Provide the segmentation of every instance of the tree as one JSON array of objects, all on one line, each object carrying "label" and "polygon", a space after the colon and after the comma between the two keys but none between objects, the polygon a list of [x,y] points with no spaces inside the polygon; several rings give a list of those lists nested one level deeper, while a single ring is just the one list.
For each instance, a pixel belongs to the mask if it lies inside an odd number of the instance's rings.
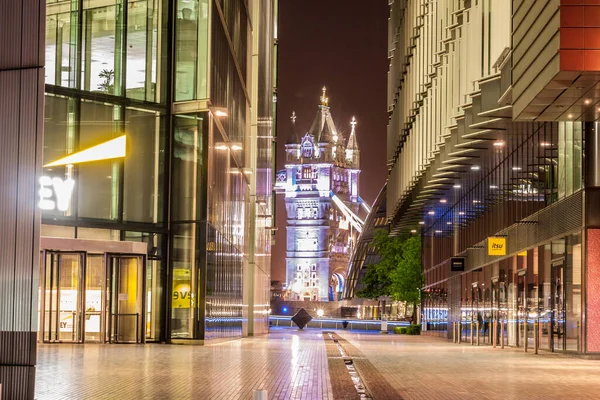
[{"label": "tree", "polygon": [[392,294],[392,282],[391,277],[393,272],[397,266],[398,257],[402,251],[402,242],[396,237],[389,236],[386,230],[377,230],[374,234],[372,245],[375,253],[379,258],[379,262],[367,265],[367,272],[362,280],[363,288],[356,293],[360,297],[370,299],[376,299],[380,297],[389,296]]},{"label": "tree", "polygon": [[364,288],[356,294],[360,297],[372,299],[390,296],[395,300],[405,302],[413,305],[413,311],[420,300],[420,289],[423,283],[423,276],[421,264],[421,238],[417,236],[390,236],[386,230],[379,230],[374,233],[373,245],[374,251],[379,257],[379,262],[367,265],[367,272],[362,281]]},{"label": "tree", "polygon": [[391,288],[391,294],[394,299],[398,301],[402,301],[413,305],[413,310],[417,310],[416,306],[420,300],[420,290],[424,282],[421,261],[421,240],[420,236],[411,236],[402,241],[401,249],[402,250],[398,260],[397,266],[392,273],[391,278],[392,283]]}]

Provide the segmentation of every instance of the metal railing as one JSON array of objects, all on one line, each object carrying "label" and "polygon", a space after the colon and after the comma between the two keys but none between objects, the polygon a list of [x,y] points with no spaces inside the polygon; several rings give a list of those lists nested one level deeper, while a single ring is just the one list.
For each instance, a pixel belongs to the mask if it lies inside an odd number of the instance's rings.
[{"label": "metal railing", "polygon": [[[314,318],[306,326],[306,328],[346,329],[354,330],[381,331],[381,320],[367,320],[335,318]],[[270,316],[269,319],[271,326],[282,327],[294,327],[295,325],[289,316]],[[410,326],[410,322],[406,321],[391,321],[387,321],[387,330],[393,332],[395,327],[406,327]],[[348,325],[344,328],[344,322]]]}]

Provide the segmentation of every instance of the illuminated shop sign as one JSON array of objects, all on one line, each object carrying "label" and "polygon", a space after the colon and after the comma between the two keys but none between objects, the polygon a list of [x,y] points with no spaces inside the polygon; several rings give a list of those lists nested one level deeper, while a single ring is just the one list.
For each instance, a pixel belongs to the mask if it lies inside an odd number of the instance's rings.
[{"label": "illuminated shop sign", "polygon": [[56,177],[42,176],[39,180],[39,208],[45,210],[66,212],[70,206],[75,182],[71,177],[73,165],[90,162],[122,158],[126,156],[126,136],[122,135],[110,140],[69,155],[57,160],[44,165],[44,168],[62,166],[66,166],[66,179]]},{"label": "illuminated shop sign", "polygon": [[39,193],[40,199],[39,204],[39,208],[43,210],[56,210],[64,212],[68,210],[70,205],[75,182],[72,178],[63,179],[55,177],[43,176],[39,180],[40,186]]},{"label": "illuminated shop sign", "polygon": [[451,258],[451,271],[454,272],[464,272],[465,268],[465,258],[463,257],[454,257],[456,258]]},{"label": "illuminated shop sign", "polygon": [[506,255],[506,237],[488,237],[488,255],[493,256],[502,256]]}]

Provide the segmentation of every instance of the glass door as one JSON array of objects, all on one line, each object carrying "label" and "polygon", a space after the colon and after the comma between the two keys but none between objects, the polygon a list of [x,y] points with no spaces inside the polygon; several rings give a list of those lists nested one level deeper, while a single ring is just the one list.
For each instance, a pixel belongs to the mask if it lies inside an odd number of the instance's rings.
[{"label": "glass door", "polygon": [[41,285],[43,293],[41,300],[40,327],[42,342],[69,342],[78,343],[82,341],[83,323],[81,312],[84,299],[81,277],[85,275],[84,267],[86,260],[86,252],[68,252],[44,251],[42,256],[43,260],[41,275]]},{"label": "glass door", "polygon": [[517,344],[516,342],[517,347],[521,347],[525,346],[525,340],[527,340],[527,306],[526,279],[526,270],[518,273],[517,280]]},{"label": "glass door", "polygon": [[104,311],[106,302],[105,289],[105,278],[106,274],[104,262],[104,256],[101,254],[87,254],[85,285],[85,295],[84,302],[85,306],[84,313],[85,313],[84,324],[85,341],[97,342],[101,342],[105,336],[105,315]]},{"label": "glass door", "polygon": [[144,322],[145,318],[144,307],[145,256],[139,255],[107,254],[108,276],[109,283],[108,288],[109,313],[108,320],[108,341],[112,343],[145,343],[145,337]]},{"label": "glass door", "polygon": [[552,294],[551,333],[552,351],[565,351],[565,315],[564,292],[564,274],[563,261],[553,263],[552,268]]},{"label": "glass door", "polygon": [[472,300],[471,305],[471,334],[472,342],[476,344],[478,335],[482,328],[483,324],[482,316],[479,309],[480,305],[480,292],[477,283],[472,283],[472,292],[471,296]]}]

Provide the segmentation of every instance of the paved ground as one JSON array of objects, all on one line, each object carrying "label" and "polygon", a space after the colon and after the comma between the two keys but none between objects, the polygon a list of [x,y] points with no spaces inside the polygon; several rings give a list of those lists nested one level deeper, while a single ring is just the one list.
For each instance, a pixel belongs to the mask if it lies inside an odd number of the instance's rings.
[{"label": "paved ground", "polygon": [[266,336],[233,341],[209,346],[143,345],[74,345],[60,344],[40,346],[37,371],[36,399],[177,399],[252,399],[253,389],[268,389],[269,399],[332,399],[331,388],[328,377],[325,344],[320,331],[312,330],[301,332],[289,329],[277,331]]},{"label": "paved ground", "polygon": [[[251,399],[253,390],[263,388],[268,390],[270,399],[323,399],[346,398],[333,393],[329,372],[336,371],[333,377],[334,388],[348,379],[337,375],[347,372],[335,363],[340,361],[333,348],[328,351],[320,331],[315,329],[299,332],[293,329],[277,329],[268,336],[245,339],[208,346],[139,345],[42,345],[39,350],[37,399]],[[548,353],[537,355],[516,350],[453,344],[437,338],[337,331],[348,354],[354,357],[359,371],[365,360],[370,363],[365,379],[385,380],[398,396],[388,395],[381,399],[556,399],[561,398],[600,399],[600,360],[587,360]],[[332,370],[328,372],[328,359]],[[375,382],[366,382],[367,387]]]},{"label": "paved ground", "polygon": [[550,353],[536,355],[518,350],[453,344],[440,339],[420,336],[360,334],[341,332],[340,336],[346,339],[363,353],[404,399],[461,399],[596,399],[600,399],[600,360],[587,360]]}]

